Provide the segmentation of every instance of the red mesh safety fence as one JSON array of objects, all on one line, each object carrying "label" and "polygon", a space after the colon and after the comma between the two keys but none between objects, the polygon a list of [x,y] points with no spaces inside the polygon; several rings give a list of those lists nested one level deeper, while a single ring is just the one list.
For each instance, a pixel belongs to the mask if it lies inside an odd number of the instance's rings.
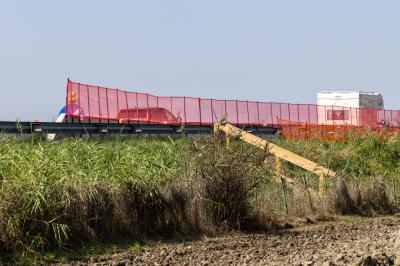
[{"label": "red mesh safety fence", "polygon": [[145,93],[133,92],[78,83],[68,80],[67,86],[66,109],[67,117],[84,119],[113,120],[125,123],[187,124],[208,125],[218,121],[225,121],[235,125],[274,126],[280,127],[284,136],[290,138],[308,138],[341,139],[346,137],[350,132],[359,133],[367,129],[376,133],[384,129],[393,133],[398,132],[400,127],[400,110],[391,110],[329,106],[323,106],[311,104],[298,104],[229,100],[208,99],[188,97],[160,97]]}]

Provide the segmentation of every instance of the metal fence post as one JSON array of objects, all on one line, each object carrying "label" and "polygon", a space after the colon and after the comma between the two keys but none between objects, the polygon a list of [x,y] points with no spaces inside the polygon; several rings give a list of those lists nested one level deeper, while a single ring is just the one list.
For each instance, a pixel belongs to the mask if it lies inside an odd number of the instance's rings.
[{"label": "metal fence post", "polygon": [[[211,103],[210,105],[211,111],[212,124],[214,124],[214,116],[213,103],[213,99],[210,99]],[[217,122],[219,122],[218,120]]]},{"label": "metal fence post", "polygon": [[236,121],[239,126],[239,113],[238,106],[238,102],[236,99],[236,111],[237,119],[236,120],[238,121]]},{"label": "metal fence post", "polygon": [[109,112],[109,101],[108,94],[108,90],[109,89],[105,88],[106,94],[107,109],[107,119],[109,124],[110,120],[109,122],[110,119]]},{"label": "metal fence post", "polygon": [[68,77],[67,82],[67,91],[65,101],[65,113],[66,117],[65,121],[68,122],[68,116],[69,112],[68,99],[70,96],[70,80]]},{"label": "metal fence post", "polygon": [[170,111],[173,115],[173,106],[172,101],[173,103],[173,97],[168,97],[170,101]]},{"label": "metal fence post", "polygon": [[80,123],[81,111],[81,100],[80,87],[80,83],[78,83],[78,107],[79,119],[78,123]]},{"label": "metal fence post", "polygon": [[149,96],[146,92],[146,105],[147,103],[146,107],[147,105],[146,109],[147,107],[148,120],[147,118],[148,122],[149,123],[150,123],[150,119],[151,113],[149,109],[149,97],[147,96]]},{"label": "metal fence post", "polygon": [[117,113],[117,117],[114,118],[117,119],[117,123],[119,123],[119,115],[120,111],[119,106],[119,91],[117,88],[116,92],[116,96],[118,97],[116,97]]},{"label": "metal fence post", "polygon": [[88,114],[89,119],[89,123],[91,123],[91,116],[92,118],[90,104],[90,98],[89,87],[90,86],[86,85],[87,94],[88,110],[89,116]]},{"label": "metal fence post", "polygon": [[125,90],[125,100],[126,104],[127,118],[128,118],[127,120],[128,124],[130,122],[129,111],[129,107],[128,102],[127,93]]},{"label": "metal fence post", "polygon": [[247,119],[248,124],[250,124],[250,120],[249,109],[249,105],[248,107],[249,103],[250,102],[246,101],[247,111],[247,115],[248,121]]},{"label": "metal fence post", "polygon": [[291,123],[292,125],[291,121],[291,117],[290,112],[291,114],[290,109],[290,104],[289,103],[287,104],[288,108],[289,120],[288,126],[289,125],[290,136],[292,137],[292,126]]},{"label": "metal fence post", "polygon": [[137,123],[139,123],[139,105],[138,98],[138,94],[137,92],[135,93],[136,97],[136,114],[137,112],[136,119]]},{"label": "metal fence post", "polygon": [[202,125],[202,117],[201,104],[201,100],[202,99],[198,98],[199,113],[200,119],[200,125]]},{"label": "metal fence post", "polygon": [[98,113],[99,123],[102,116],[101,111],[101,106],[100,95],[100,91],[99,86],[97,86],[97,90],[98,106],[98,111],[99,111]]},{"label": "metal fence post", "polygon": [[228,121],[227,105],[227,101],[225,98],[224,102],[224,106],[225,110],[224,118],[226,119],[226,122],[230,123],[229,119]]},{"label": "metal fence post", "polygon": [[272,102],[270,102],[270,109],[271,123],[273,127],[274,124],[273,113]]},{"label": "metal fence post", "polygon": [[187,122],[186,111],[186,97],[183,97],[184,103],[184,124],[188,123]]}]

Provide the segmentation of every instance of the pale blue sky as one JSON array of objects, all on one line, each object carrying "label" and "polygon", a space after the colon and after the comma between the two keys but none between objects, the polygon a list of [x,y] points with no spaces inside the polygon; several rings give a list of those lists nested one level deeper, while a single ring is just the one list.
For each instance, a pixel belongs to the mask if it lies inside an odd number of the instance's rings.
[{"label": "pale blue sky", "polygon": [[265,101],[275,101],[299,103],[315,103],[317,90],[369,90],[383,93],[386,107],[399,110],[400,80],[400,1],[337,0],[333,1],[311,0],[276,1],[260,0],[200,0],[196,1],[184,0],[103,1],[99,0],[37,1],[0,0],[0,119],[12,121],[16,118],[49,120],[55,116],[65,101],[65,87],[67,78],[85,83],[149,92],[158,95],[177,95]]}]

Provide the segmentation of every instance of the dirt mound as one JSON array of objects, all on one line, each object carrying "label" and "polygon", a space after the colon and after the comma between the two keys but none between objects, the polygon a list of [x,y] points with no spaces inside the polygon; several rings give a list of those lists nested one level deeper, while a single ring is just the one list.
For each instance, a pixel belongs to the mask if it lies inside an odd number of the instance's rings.
[{"label": "dirt mound", "polygon": [[85,257],[78,261],[73,261],[63,265],[326,265],[393,265],[396,260],[397,251],[395,247],[397,233],[400,229],[400,218],[354,219],[344,222],[333,222],[311,225],[295,229],[280,231],[274,234],[259,233],[247,234],[242,233],[225,235],[223,237],[207,238],[200,240],[172,244],[152,245],[136,251],[127,251],[109,255],[93,256]]}]

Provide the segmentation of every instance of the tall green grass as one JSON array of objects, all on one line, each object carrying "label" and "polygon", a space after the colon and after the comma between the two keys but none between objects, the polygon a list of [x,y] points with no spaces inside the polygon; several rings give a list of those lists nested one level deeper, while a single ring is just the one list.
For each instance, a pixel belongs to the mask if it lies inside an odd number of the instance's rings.
[{"label": "tall green grass", "polygon": [[[348,190],[340,186],[341,180],[345,182],[355,203],[350,203],[350,205],[360,205],[361,210],[352,210],[356,213],[361,213],[370,215],[375,212],[382,213],[394,212],[397,208],[400,191],[399,192],[400,178],[400,135],[395,135],[389,138],[384,138],[371,134],[366,134],[359,136],[350,136],[346,141],[294,140],[276,140],[276,143],[282,145],[290,150],[333,170],[338,174],[335,178],[328,178],[326,181],[326,189],[339,195],[334,195],[335,201],[347,196],[340,195],[340,191]],[[317,178],[301,169],[285,163],[285,168],[288,175],[301,180],[307,179],[309,185],[317,188]]]},{"label": "tall green grass", "polygon": [[[193,196],[210,201],[221,210],[236,210],[237,203],[230,204],[231,198],[238,200],[238,190],[243,200],[239,201],[243,208],[266,208],[263,214],[266,219],[270,215],[292,214],[304,215],[315,207],[306,198],[307,193],[298,193],[273,181],[273,159],[259,150],[237,140],[232,140],[230,150],[226,150],[223,140],[188,138],[175,139],[167,138],[123,138],[65,139],[53,142],[44,141],[37,138],[23,139],[0,137],[0,252],[17,250],[42,251],[59,246],[74,245],[94,241],[103,241],[137,235],[155,235],[187,230],[188,209],[200,207],[191,204]],[[349,184],[354,185],[354,206],[369,204],[373,210],[378,210],[392,194],[396,200],[400,168],[400,136],[386,140],[370,135],[351,137],[348,141],[317,141],[273,140],[278,144],[334,170]],[[296,180],[303,185],[318,189],[318,178],[295,166],[284,162],[284,174]],[[251,215],[244,209],[230,215],[210,215],[221,224],[237,224],[243,214]],[[335,188],[335,180],[328,180],[327,188]],[[265,166],[261,163],[267,158],[271,162]],[[184,183],[190,188],[186,191],[181,190]],[[383,182],[376,186],[376,176]],[[244,183],[234,181],[240,177]]]},{"label": "tall green grass", "polygon": [[[138,200],[151,199],[159,188],[177,178],[180,167],[180,162],[178,157],[183,141],[166,138],[132,139],[67,139],[55,142],[44,141],[34,138],[27,140],[21,140],[10,138],[0,138],[0,247],[4,249],[43,249],[59,244],[91,238],[96,239],[101,238],[92,228],[80,229],[80,227],[91,227],[102,226],[101,213],[96,213],[96,208],[104,212],[108,211],[123,212],[123,209],[118,210],[118,202],[124,194],[132,197],[137,194]],[[80,219],[94,219],[95,221],[80,221]]]},{"label": "tall green grass", "polygon": [[361,136],[352,136],[348,139],[344,141],[297,140],[277,140],[276,143],[307,158],[317,162],[338,172],[341,176],[352,177],[361,180],[376,176],[390,177],[399,175],[400,167],[400,136],[394,136],[388,139],[384,139],[373,135],[366,134]]}]

